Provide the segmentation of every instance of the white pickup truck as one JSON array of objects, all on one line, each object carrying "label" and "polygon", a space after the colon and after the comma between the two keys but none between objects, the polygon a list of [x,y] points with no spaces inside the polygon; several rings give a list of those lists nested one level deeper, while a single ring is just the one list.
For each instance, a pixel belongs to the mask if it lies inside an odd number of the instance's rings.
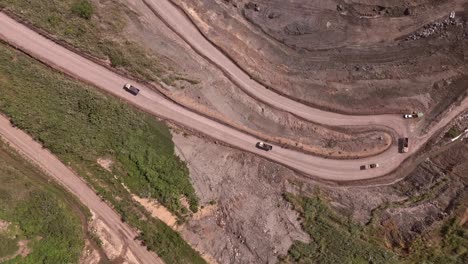
[{"label": "white pickup truck", "polygon": [[411,114],[404,114],[403,117],[404,118],[406,119],[419,118],[423,117],[424,114],[420,112],[418,113],[414,112]]}]

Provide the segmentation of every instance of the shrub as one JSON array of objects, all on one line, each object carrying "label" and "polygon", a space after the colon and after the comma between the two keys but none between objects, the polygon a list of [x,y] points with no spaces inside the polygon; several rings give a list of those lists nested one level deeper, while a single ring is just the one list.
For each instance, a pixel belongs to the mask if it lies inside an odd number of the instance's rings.
[{"label": "shrub", "polygon": [[93,7],[89,0],[81,0],[72,5],[72,10],[71,8],[72,13],[82,18],[86,19],[90,19],[93,13]]}]

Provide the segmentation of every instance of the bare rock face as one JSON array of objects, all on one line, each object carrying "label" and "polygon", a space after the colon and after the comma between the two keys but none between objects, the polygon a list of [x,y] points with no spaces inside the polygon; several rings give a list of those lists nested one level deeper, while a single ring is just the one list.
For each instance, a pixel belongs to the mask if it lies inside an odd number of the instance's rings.
[{"label": "bare rock face", "polygon": [[178,154],[186,161],[190,171],[192,180],[202,204],[206,206],[188,222],[182,232],[185,238],[193,245],[198,245],[201,251],[210,254],[213,259],[220,263],[275,263],[278,255],[285,255],[294,240],[308,241],[308,236],[303,232],[297,219],[298,215],[282,197],[283,184],[288,175],[292,175],[291,171],[280,166],[254,156],[222,146],[210,143],[195,137],[173,134]]}]

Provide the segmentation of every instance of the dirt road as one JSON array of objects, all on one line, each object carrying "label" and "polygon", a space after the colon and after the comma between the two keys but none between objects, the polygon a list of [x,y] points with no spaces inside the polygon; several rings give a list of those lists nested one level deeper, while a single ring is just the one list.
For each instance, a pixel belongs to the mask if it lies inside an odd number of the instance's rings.
[{"label": "dirt road", "polygon": [[96,195],[92,189],[77,175],[67,167],[56,157],[25,133],[11,126],[9,120],[0,114],[0,136],[6,140],[10,145],[41,168],[49,175],[73,194],[87,207],[94,213],[94,215],[106,224],[112,236],[119,240],[123,241],[124,244],[133,254],[140,263],[163,263],[157,255],[147,250],[133,239],[138,235],[137,232],[121,221],[121,217]]},{"label": "dirt road", "polygon": [[[396,145],[380,155],[359,160],[334,160],[311,156],[305,154],[275,146],[272,151],[267,152],[254,148],[255,143],[260,140],[190,111],[178,105],[167,100],[149,88],[141,84],[134,84],[142,90],[138,96],[133,96],[126,92],[122,88],[124,84],[132,81],[117,74],[49,40],[10,18],[6,14],[0,13],[0,38],[48,65],[77,78],[94,85],[109,93],[124,99],[129,102],[148,112],[164,119],[168,119],[199,132],[206,134],[213,138],[238,148],[261,156],[306,174],[327,180],[338,181],[365,180],[388,174],[397,168],[404,159],[419,149],[422,144],[439,128],[447,124],[451,119],[468,107],[468,98],[451,110],[450,116],[432,128],[426,136],[420,139],[414,140],[409,152],[405,154],[399,154]],[[319,120],[328,125],[365,125],[376,123],[398,129],[396,116],[345,116],[319,111],[314,112]],[[359,171],[360,164],[380,163],[381,167],[377,169]],[[322,114],[329,118],[324,118]]]},{"label": "dirt road", "polygon": [[408,134],[408,127],[406,122],[398,115],[360,116],[352,116],[323,111],[319,109],[313,108],[280,95],[266,88],[254,80],[234,63],[215,46],[206,39],[186,15],[182,11],[172,4],[170,0],[143,0],[152,11],[170,28],[178,35],[199,54],[217,66],[227,77],[248,94],[265,103],[281,110],[288,112],[312,122],[322,124],[326,124],[338,126],[357,125],[367,126],[372,125],[379,125],[389,127],[395,130],[402,136]]}]

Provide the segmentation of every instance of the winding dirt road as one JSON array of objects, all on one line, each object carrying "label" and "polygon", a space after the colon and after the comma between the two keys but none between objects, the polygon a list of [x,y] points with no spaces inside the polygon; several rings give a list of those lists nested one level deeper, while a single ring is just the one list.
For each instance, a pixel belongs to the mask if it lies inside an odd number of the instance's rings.
[{"label": "winding dirt road", "polygon": [[401,136],[409,134],[408,123],[403,120],[400,115],[351,116],[329,112],[314,108],[285,97],[265,88],[263,85],[255,81],[229,58],[203,36],[198,29],[184,13],[169,0],[142,0],[153,12],[157,16],[174,32],[186,42],[193,50],[216,66],[234,83],[248,94],[261,101],[276,108],[290,113],[309,121],[320,124],[327,124],[333,126],[384,126],[394,130]]},{"label": "winding dirt road", "polygon": [[[464,99],[459,105],[452,108],[441,122],[431,128],[427,134],[413,140],[410,152],[406,154],[399,154],[395,145],[380,155],[359,160],[332,160],[308,155],[276,146],[269,152],[258,150],[254,146],[258,139],[199,115],[167,100],[151,89],[141,84],[134,84],[142,90],[137,97],[132,96],[122,89],[124,84],[133,82],[47,39],[0,12],[0,38],[13,46],[46,64],[69,75],[91,84],[107,92],[124,99],[140,108],[161,118],[170,120],[246,151],[251,152],[306,174],[328,180],[339,181],[365,180],[385,175],[396,169],[404,159],[415,152],[438,130],[446,125],[455,117],[468,108],[468,98]],[[316,123],[338,126],[383,126],[391,128],[402,136],[412,133],[408,123],[398,115],[352,116],[333,113],[313,108],[281,96],[267,89],[252,79],[241,69],[200,34],[198,30],[184,14],[167,0],[143,0],[153,11],[158,16],[199,54],[217,66],[237,85],[249,94],[277,108]],[[120,216],[98,197],[81,178],[60,162],[57,158],[26,134],[10,125],[9,120],[0,115],[0,135],[21,153],[38,165],[83,202],[99,218],[113,231],[113,235],[123,239],[130,250],[140,263],[163,263],[155,254],[148,251],[133,239],[137,234],[133,229],[120,221]],[[380,163],[381,167],[373,170],[359,171],[360,164]]]},{"label": "winding dirt road", "polygon": [[105,223],[109,229],[110,235],[117,240],[121,240],[127,248],[138,261],[140,263],[156,264],[163,263],[156,254],[149,251],[138,242],[133,239],[138,235],[136,231],[131,228],[120,220],[121,218],[111,207],[101,200],[83,180],[67,167],[57,158],[28,135],[20,130],[12,127],[9,120],[0,114],[0,136],[8,142],[15,149],[38,166],[80,200],[86,206],[92,211],[95,216]]},{"label": "winding dirt road", "polygon": [[[303,173],[323,179],[334,181],[349,181],[370,179],[385,175],[396,169],[405,158],[417,151],[424,142],[435,132],[468,107],[468,98],[450,111],[448,116],[430,130],[426,136],[414,140],[409,153],[399,154],[396,144],[380,155],[358,160],[334,160],[317,157],[275,146],[272,151],[266,152],[255,148],[254,146],[258,139],[226,126],[188,110],[164,98],[150,88],[140,84],[134,84],[142,90],[139,95],[135,97],[126,92],[122,88],[125,83],[134,82],[65,48],[42,36],[0,12],[0,38],[33,57],[52,67],[95,86],[107,92],[124,99],[142,109],[161,118],[170,120],[238,148],[259,155]],[[370,116],[344,116],[326,112],[317,111],[318,119],[329,125],[356,125],[352,120],[367,120],[367,122],[359,121],[359,125],[367,125],[375,122],[392,128],[394,116]],[[373,170],[359,171],[360,164],[380,163],[381,167]],[[329,118],[322,118],[321,114],[325,115]]]}]

